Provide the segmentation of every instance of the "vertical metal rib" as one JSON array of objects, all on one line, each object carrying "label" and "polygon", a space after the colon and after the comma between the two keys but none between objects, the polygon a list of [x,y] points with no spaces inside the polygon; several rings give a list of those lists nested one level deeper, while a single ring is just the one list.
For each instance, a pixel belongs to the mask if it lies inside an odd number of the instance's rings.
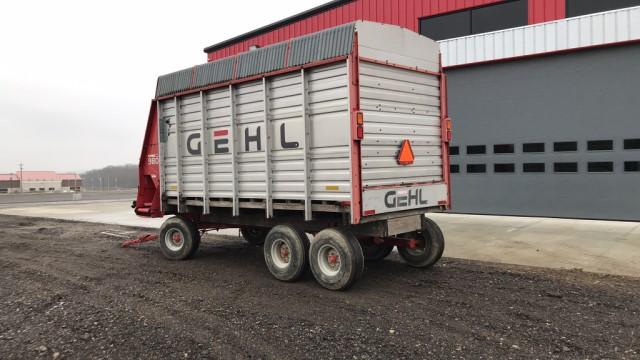
[{"label": "vertical metal rib", "polygon": [[162,112],[162,102],[157,100],[156,104],[157,108],[158,134],[158,161],[160,181],[159,182],[160,200],[160,211],[164,213],[164,196],[166,189],[165,180],[166,178],[164,164],[165,147],[164,144],[166,143],[165,134],[164,134],[166,127],[161,123],[165,121]]},{"label": "vertical metal rib", "polygon": [[178,97],[174,97],[175,111],[175,122],[176,130],[175,128],[176,140],[176,173],[177,177],[176,181],[177,185],[177,207],[178,213],[183,213],[182,194],[182,187],[181,183],[182,175],[181,152],[182,148],[181,144],[180,123],[181,112],[180,107],[180,100]]},{"label": "vertical metal rib", "polygon": [[271,218],[273,217],[271,185],[272,185],[271,174],[271,159],[272,139],[271,128],[269,118],[269,94],[268,83],[266,77],[263,77],[263,93],[264,113],[264,117],[265,139],[266,139],[264,151],[265,151],[265,206],[266,218]]},{"label": "vertical metal rib", "polygon": [[202,185],[203,193],[203,214],[209,214],[210,210],[209,187],[209,168],[208,163],[209,145],[207,129],[207,105],[206,94],[202,91],[200,92],[201,114],[201,148],[203,181]]},{"label": "vertical metal rib", "polygon": [[304,187],[305,209],[305,221],[309,221],[312,220],[311,182],[310,157],[311,148],[310,135],[310,122],[308,108],[307,83],[305,71],[303,68],[301,71],[301,83],[302,105],[302,111],[304,131],[303,142],[304,166]]},{"label": "vertical metal rib", "polygon": [[230,111],[230,128],[231,146],[230,153],[231,151],[232,173],[232,216],[239,216],[238,190],[237,169],[238,168],[237,163],[236,155],[237,143],[236,129],[235,118],[235,105],[234,92],[233,85],[229,85]]}]

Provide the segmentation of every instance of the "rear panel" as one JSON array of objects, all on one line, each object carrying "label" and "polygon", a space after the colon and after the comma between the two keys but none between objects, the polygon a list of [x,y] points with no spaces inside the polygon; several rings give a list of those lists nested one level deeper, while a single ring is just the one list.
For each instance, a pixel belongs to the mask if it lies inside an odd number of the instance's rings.
[{"label": "rear panel", "polygon": [[[362,169],[362,184],[364,189],[381,186],[427,182],[440,182],[443,178],[441,142],[440,97],[439,80],[438,76],[361,61],[360,68],[360,106],[365,118],[364,127],[364,137],[361,143]],[[409,139],[415,158],[413,165],[403,166],[398,164],[398,153],[401,143]]]},{"label": "rear panel", "polygon": [[[438,46],[435,42],[410,31],[386,25],[365,22],[357,25],[359,50],[359,104],[364,120],[361,147],[362,209],[363,216],[420,208],[441,206],[448,203],[447,170],[447,149],[442,130],[444,115],[442,109],[446,99],[442,99],[443,87]],[[399,161],[399,153],[404,142],[410,143],[412,153],[410,164]]]}]

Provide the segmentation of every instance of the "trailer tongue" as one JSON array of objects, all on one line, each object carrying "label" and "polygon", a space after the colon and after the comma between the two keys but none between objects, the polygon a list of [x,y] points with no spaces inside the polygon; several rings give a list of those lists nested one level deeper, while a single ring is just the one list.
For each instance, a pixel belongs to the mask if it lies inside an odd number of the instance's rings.
[{"label": "trailer tongue", "polygon": [[[363,273],[364,261],[382,259],[396,246],[402,258],[411,266],[430,267],[438,261],[444,248],[444,237],[436,224],[423,216],[425,212],[444,210],[450,206],[448,151],[450,124],[446,109],[446,81],[441,69],[437,43],[408,30],[394,26],[359,21],[159,77],[156,95],[151,107],[140,163],[140,187],[134,207],[137,215],[152,217],[175,215],[162,225],[159,237],[162,252],[168,259],[185,259],[196,253],[203,230],[238,227],[250,243],[263,246],[266,265],[274,276],[283,281],[295,281],[309,266],[318,282],[327,289],[347,289]],[[316,234],[310,244],[306,233]]]}]

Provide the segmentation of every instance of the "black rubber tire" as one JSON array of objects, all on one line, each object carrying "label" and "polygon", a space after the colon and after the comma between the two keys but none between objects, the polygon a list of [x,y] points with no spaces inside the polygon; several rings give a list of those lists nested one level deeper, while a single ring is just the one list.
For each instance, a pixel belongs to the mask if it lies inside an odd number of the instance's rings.
[{"label": "black rubber tire", "polygon": [[[159,238],[160,246],[162,254],[168,259],[173,260],[183,260],[191,258],[197,251],[200,245],[201,240],[200,233],[193,222],[180,216],[175,216],[166,220],[161,226]],[[171,232],[179,231],[182,235],[182,245],[178,248],[171,248],[168,243]]]},{"label": "black rubber tire", "polygon": [[445,241],[444,236],[440,228],[433,220],[423,217],[422,220],[422,230],[419,232],[415,232],[399,235],[400,238],[404,238],[421,237],[425,242],[424,251],[419,252],[403,247],[399,247],[398,250],[399,254],[406,263],[410,266],[420,268],[429,268],[439,261],[443,254],[445,246]]},{"label": "black rubber tire", "polygon": [[[364,257],[361,246],[357,239],[349,232],[344,230],[331,228],[323,230],[316,235],[309,252],[309,261],[311,270],[317,282],[326,289],[333,290],[345,290],[352,286],[362,275],[364,271]],[[335,274],[331,274],[322,270],[324,266],[320,265],[322,253],[331,248],[336,251],[339,256],[341,265]]]},{"label": "black rubber tire", "polygon": [[376,244],[370,241],[361,242],[361,244],[365,261],[379,261],[387,257],[393,250],[394,246],[392,245],[380,244]]},{"label": "black rubber tire", "polygon": [[267,235],[271,229],[270,228],[252,227],[241,227],[240,230],[243,237],[246,241],[253,245],[258,246],[262,246],[264,243]]},{"label": "black rubber tire", "polygon": [[[305,233],[289,225],[278,225],[271,229],[267,235],[263,247],[263,251],[266,265],[270,272],[276,279],[287,282],[292,282],[297,280],[302,277],[308,268],[309,239]],[[284,264],[280,262],[281,266],[277,265],[279,260],[274,258],[272,247],[277,246],[278,243],[282,244],[286,244],[289,250],[289,258],[288,263]]]}]

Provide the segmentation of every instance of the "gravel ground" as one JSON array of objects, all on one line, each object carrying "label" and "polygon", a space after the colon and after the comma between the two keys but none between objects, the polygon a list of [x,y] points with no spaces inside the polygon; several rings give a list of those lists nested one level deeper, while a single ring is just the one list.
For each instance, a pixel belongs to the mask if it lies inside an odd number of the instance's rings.
[{"label": "gravel ground", "polygon": [[406,268],[395,254],[380,263],[367,264],[364,277],[348,292],[330,292],[317,285],[310,274],[298,283],[282,283],[269,276],[260,250],[235,237],[207,235],[195,259],[184,262],[164,261],[155,242],[128,249],[118,247],[122,239],[112,235],[126,232],[141,233],[145,229],[0,215],[0,359],[51,358],[265,358],[288,359],[308,358],[391,359],[561,358],[565,359],[640,358],[640,279],[591,274],[578,271],[560,271],[449,259],[444,259],[431,271]]}]

